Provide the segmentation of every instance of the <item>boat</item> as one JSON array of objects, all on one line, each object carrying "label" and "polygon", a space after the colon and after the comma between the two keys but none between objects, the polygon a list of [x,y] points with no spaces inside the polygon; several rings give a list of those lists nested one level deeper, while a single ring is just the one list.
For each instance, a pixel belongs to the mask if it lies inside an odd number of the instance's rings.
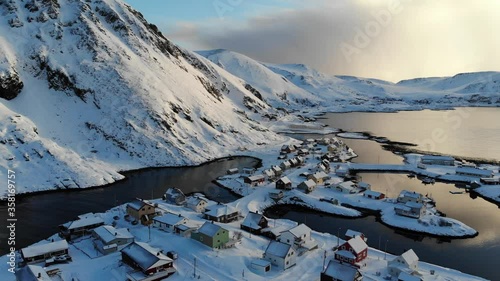
[{"label": "boat", "polygon": [[406,176],[409,178],[414,178],[417,176],[415,174],[411,173]]},{"label": "boat", "polygon": [[425,184],[434,184],[435,182],[435,180],[433,178],[427,177],[423,179],[422,178],[422,182]]}]

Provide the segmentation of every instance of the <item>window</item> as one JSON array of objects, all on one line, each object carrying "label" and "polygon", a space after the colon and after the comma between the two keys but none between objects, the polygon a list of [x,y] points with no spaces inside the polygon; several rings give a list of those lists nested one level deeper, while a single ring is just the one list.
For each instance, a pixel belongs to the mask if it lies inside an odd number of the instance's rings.
[{"label": "window", "polygon": [[290,264],[289,263],[289,261],[286,261],[286,265]]}]

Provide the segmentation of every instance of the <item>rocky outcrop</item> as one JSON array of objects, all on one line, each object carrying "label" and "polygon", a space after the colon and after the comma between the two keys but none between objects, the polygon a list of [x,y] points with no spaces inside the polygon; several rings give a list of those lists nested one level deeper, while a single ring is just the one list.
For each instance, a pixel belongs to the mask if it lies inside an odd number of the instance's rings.
[{"label": "rocky outcrop", "polygon": [[11,100],[18,96],[18,95],[22,90],[24,86],[24,85],[16,71],[11,71],[7,73],[3,72],[0,72],[0,97],[5,99],[7,100]]}]

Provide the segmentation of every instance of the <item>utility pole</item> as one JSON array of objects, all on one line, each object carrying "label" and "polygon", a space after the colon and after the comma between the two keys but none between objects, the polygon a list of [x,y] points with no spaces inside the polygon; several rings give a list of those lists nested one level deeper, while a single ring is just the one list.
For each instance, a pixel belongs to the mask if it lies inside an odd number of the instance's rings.
[{"label": "utility pole", "polygon": [[386,240],[384,254],[384,260],[386,260],[387,250],[387,246],[388,240]]},{"label": "utility pole", "polygon": [[327,251],[325,249],[324,253],[323,262],[323,270],[325,270],[326,262]]},{"label": "utility pole", "polygon": [[196,278],[196,266],[197,260],[195,256],[194,259],[194,271],[193,278]]},{"label": "utility pole", "polygon": [[339,237],[340,233],[339,235],[340,231],[340,226],[337,231],[337,249],[338,249],[340,245]]}]

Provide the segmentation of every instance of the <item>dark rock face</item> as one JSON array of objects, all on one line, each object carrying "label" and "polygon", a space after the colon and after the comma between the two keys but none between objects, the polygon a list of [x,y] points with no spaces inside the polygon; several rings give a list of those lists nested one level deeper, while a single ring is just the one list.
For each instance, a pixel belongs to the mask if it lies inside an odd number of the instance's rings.
[{"label": "dark rock face", "polygon": [[20,93],[24,86],[23,82],[20,80],[19,75],[15,72],[11,73],[7,73],[7,75],[4,75],[0,74],[0,98],[3,98],[7,100],[11,100],[15,98]]}]

